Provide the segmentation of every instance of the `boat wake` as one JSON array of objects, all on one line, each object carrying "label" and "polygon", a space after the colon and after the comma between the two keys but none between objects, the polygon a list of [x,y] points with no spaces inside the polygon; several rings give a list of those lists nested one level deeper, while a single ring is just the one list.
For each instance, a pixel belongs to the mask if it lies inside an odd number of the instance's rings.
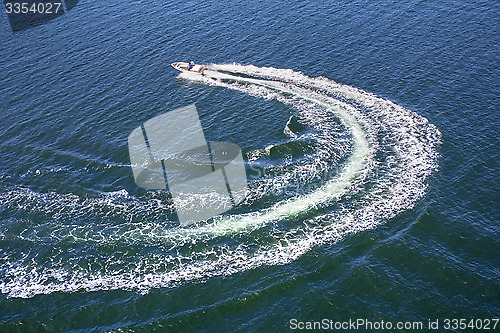
[{"label": "boat wake", "polygon": [[[181,73],[180,77],[210,85],[224,87],[259,97],[278,100],[296,110],[282,130],[291,139],[288,143],[266,147],[246,153],[249,174],[256,170],[256,174],[250,178],[248,196],[240,207],[205,223],[188,228],[175,227],[165,218],[174,210],[158,192],[142,197],[131,196],[125,191],[106,193],[98,197],[83,198],[74,194],[40,193],[21,188],[13,188],[0,194],[0,199],[7,209],[25,212],[26,220],[9,220],[11,228],[0,235],[5,248],[0,279],[0,290],[9,297],[31,297],[38,294],[119,289],[146,292],[152,288],[171,287],[188,281],[232,274],[266,265],[288,264],[316,246],[335,243],[349,234],[372,228],[413,207],[425,194],[429,177],[437,168],[440,132],[424,118],[396,104],[355,88],[337,83],[323,77],[313,78],[292,70],[226,64],[209,66],[203,76]],[[141,251],[145,246],[152,251]],[[23,245],[14,248],[16,242]]]}]

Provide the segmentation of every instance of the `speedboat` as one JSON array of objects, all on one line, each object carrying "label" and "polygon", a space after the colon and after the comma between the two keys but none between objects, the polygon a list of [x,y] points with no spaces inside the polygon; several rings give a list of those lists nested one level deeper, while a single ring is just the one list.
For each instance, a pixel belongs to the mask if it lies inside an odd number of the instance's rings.
[{"label": "speedboat", "polygon": [[175,62],[171,64],[172,67],[182,72],[189,72],[202,74],[205,69],[208,68],[204,65],[201,65],[197,64],[193,65],[191,69],[190,68],[189,63],[183,62]]}]

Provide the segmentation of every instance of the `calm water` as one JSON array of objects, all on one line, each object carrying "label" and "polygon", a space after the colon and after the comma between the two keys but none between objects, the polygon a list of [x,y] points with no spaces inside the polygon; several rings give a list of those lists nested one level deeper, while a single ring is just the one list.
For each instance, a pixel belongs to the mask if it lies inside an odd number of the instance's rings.
[{"label": "calm water", "polygon": [[[274,2],[97,2],[81,1],[72,11],[46,24],[13,34],[4,13],[0,22],[0,53],[2,60],[0,82],[0,263],[0,332],[81,332],[94,331],[159,332],[290,331],[290,320],[324,320],[419,321],[500,317],[499,139],[500,5],[494,1],[326,2],[303,1],[297,4]],[[179,228],[168,192],[143,190],[134,184],[126,139],[132,130],[150,118],[195,102],[208,141],[230,141],[241,147],[245,158],[249,192],[243,204],[211,220],[186,228]],[[212,75],[204,78],[183,77],[168,64],[191,59],[209,65]]]}]

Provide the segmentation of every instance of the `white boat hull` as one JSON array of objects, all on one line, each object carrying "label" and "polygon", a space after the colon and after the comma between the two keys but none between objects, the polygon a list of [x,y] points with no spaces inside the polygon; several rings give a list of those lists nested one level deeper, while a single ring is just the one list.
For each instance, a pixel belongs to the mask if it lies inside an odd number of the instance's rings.
[{"label": "white boat hull", "polygon": [[195,64],[190,70],[189,67],[189,63],[183,62],[176,62],[171,64],[172,67],[182,72],[186,72],[197,73],[202,74],[203,72],[206,68],[206,66],[202,65]]}]

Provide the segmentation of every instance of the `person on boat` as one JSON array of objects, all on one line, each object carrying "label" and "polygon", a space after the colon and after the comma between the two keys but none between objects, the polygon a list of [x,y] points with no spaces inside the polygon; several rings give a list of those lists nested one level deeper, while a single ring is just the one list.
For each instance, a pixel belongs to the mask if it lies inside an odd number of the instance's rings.
[{"label": "person on boat", "polygon": [[189,65],[188,70],[191,70],[195,64],[194,61],[190,60],[192,61],[189,61]]}]

